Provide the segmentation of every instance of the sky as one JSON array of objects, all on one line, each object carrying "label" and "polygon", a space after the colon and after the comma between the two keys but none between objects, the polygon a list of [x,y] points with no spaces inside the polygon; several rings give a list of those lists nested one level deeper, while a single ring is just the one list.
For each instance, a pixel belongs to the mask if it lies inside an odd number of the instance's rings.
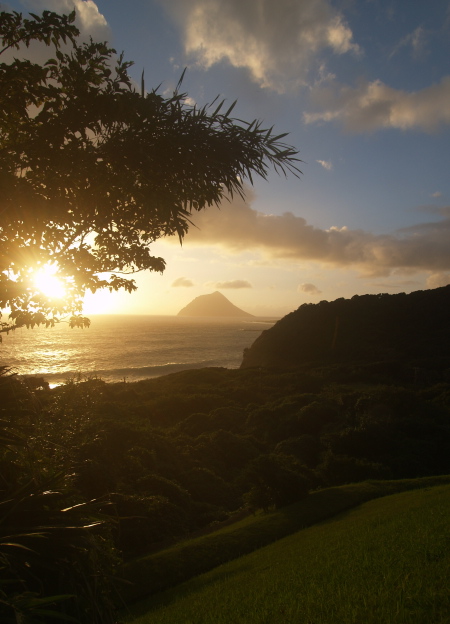
[{"label": "sky", "polygon": [[0,3],[3,8],[35,13],[46,9],[66,14],[75,6],[82,36],[107,41],[134,64],[129,73],[138,84],[144,69],[146,89],[160,86],[160,93],[170,95],[186,67],[183,88],[190,104],[205,105],[219,95],[231,103],[237,98],[235,116],[250,121],[256,118],[279,133],[288,132],[287,142],[299,149],[301,179],[270,174],[267,181],[258,180],[247,189],[245,202],[239,198],[198,214],[181,248],[177,238],[158,241],[151,250],[168,262],[164,274],[137,274],[137,293],[100,293],[86,298],[85,313],[175,314],[195,297],[218,290],[237,306],[257,316],[283,316],[304,304],[360,294],[410,292],[450,284],[450,0],[128,0],[11,0]]}]

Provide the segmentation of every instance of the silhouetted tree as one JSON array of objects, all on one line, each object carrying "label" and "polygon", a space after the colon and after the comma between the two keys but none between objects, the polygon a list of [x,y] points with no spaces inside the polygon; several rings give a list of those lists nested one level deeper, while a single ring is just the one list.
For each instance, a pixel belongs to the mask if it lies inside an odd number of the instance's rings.
[{"label": "silhouetted tree", "polygon": [[[176,235],[182,240],[189,228],[191,213],[220,203],[225,196],[244,195],[244,182],[255,174],[266,179],[270,167],[283,174],[298,173],[296,151],[283,142],[284,134],[276,136],[255,120],[249,123],[231,117],[234,104],[225,109],[224,101],[200,107],[187,105],[186,94],[179,91],[181,80],[171,97],[164,97],[155,91],[136,90],[128,73],[131,65],[104,42],[79,42],[74,12],[64,17],[48,11],[25,20],[17,11],[0,13],[0,55],[9,56],[0,66],[0,308],[10,307],[15,324],[50,322],[55,314],[80,312],[85,289],[136,290],[135,281],[127,275],[143,270],[164,271],[165,261],[151,254],[150,244],[161,237]],[[63,303],[56,305],[37,290],[33,282],[34,270],[53,264],[68,293]],[[9,54],[36,41],[52,48],[52,58],[42,65]],[[74,318],[72,324],[83,324],[83,320]]]}]

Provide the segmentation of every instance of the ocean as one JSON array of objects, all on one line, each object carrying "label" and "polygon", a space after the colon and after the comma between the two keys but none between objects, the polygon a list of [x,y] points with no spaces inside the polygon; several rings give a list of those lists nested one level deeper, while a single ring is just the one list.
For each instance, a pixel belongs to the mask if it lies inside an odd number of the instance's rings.
[{"label": "ocean", "polygon": [[90,329],[70,329],[67,323],[61,323],[53,328],[18,329],[8,335],[3,334],[3,341],[0,345],[0,364],[12,368],[17,374],[43,377],[53,387],[75,377],[85,378],[96,376],[108,382],[126,381],[131,382],[159,376],[186,369],[210,367],[238,368],[241,363],[244,349],[250,346],[263,330],[272,326],[275,320],[255,317],[250,319],[212,319],[169,316],[146,316],[92,315]]}]

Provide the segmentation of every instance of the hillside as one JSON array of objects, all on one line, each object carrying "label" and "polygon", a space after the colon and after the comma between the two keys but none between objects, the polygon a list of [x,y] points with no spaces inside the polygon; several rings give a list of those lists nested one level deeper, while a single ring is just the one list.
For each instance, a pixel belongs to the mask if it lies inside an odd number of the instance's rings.
[{"label": "hillside", "polygon": [[[23,431],[32,442],[28,451],[14,453],[14,471],[5,474],[9,484],[2,497],[6,511],[26,519],[27,532],[37,526],[30,546],[42,548],[43,558],[34,557],[32,576],[27,565],[29,553],[19,571],[37,588],[49,554],[61,546],[57,532],[48,536],[43,545],[37,535],[44,522],[74,522],[65,512],[74,501],[109,501],[100,508],[106,538],[95,547],[104,544],[107,579],[110,554],[127,563],[154,553],[158,566],[154,569],[158,579],[179,581],[184,569],[191,574],[217,557],[243,553],[242,543],[217,548],[208,542],[206,553],[195,544],[195,558],[189,552],[182,562],[176,541],[208,535],[219,523],[234,534],[233,522],[248,513],[245,523],[259,517],[271,519],[271,512],[282,508],[281,518],[289,521],[291,503],[320,501],[326,488],[373,479],[403,479],[450,474],[450,385],[447,378],[415,380],[413,363],[398,361],[388,370],[348,362],[341,364],[306,366],[287,371],[270,368],[239,369],[211,368],[189,370],[139,382],[108,384],[96,377],[71,381],[52,390],[41,380],[19,378],[5,370],[0,385],[4,414],[14,414],[14,429],[5,418],[2,435],[9,445],[0,446],[0,459],[4,465],[11,461],[11,446],[23,447]],[[68,475],[65,500],[46,490],[49,472]],[[138,580],[136,598],[154,590],[153,580],[136,568]],[[96,517],[90,506],[75,505],[73,513],[80,513],[82,526]],[[246,546],[260,547],[263,543],[253,524],[244,538]],[[29,496],[22,495],[23,483],[31,483],[37,472],[43,485]],[[57,595],[59,578],[57,565],[48,590]],[[168,545],[170,557],[164,570],[158,564]],[[23,525],[18,522],[16,540],[23,540]],[[329,518],[333,500],[321,506]],[[21,496],[19,505],[9,492],[18,492]],[[79,553],[93,552],[82,542]],[[278,525],[275,537],[281,537]]]},{"label": "hillside", "polygon": [[154,624],[162,622],[195,622],[199,624],[261,624],[270,623],[297,624],[304,621],[325,624],[357,623],[372,624],[435,624],[447,622],[450,604],[446,579],[450,572],[450,560],[446,555],[447,515],[450,510],[449,485],[398,494],[366,503],[333,519],[299,531],[266,547],[227,563],[134,607],[130,613],[124,614],[126,623],[135,624]]},{"label": "hillside", "polygon": [[254,316],[242,310],[230,302],[224,295],[217,291],[214,293],[197,297],[180,311],[177,316],[218,317],[251,317]]},{"label": "hillside", "polygon": [[364,362],[414,360],[420,365],[420,360],[446,358],[450,357],[450,325],[449,320],[450,298],[450,285],[438,289],[391,295],[387,294],[355,296],[351,299],[338,299],[332,302],[323,301],[317,304],[305,304],[279,321],[271,328],[263,332],[245,353],[241,368],[258,367],[271,367],[286,368],[303,365],[310,362],[322,363],[345,362]]}]

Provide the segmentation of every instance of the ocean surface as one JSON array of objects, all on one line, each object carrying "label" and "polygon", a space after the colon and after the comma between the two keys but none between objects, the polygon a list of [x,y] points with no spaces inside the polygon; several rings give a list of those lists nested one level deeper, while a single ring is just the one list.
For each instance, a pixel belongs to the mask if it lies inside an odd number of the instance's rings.
[{"label": "ocean surface", "polygon": [[7,335],[3,334],[3,341],[0,345],[0,365],[7,365],[20,375],[30,375],[42,377],[53,386],[60,384],[71,378],[96,376],[108,382],[126,381],[131,382],[163,375],[186,369],[210,367],[238,368],[241,363],[244,349],[250,346],[263,330],[272,326],[275,320],[258,318],[244,319],[211,319],[168,316],[146,316],[92,315],[90,329],[70,329],[67,323],[61,323],[54,328],[19,329]]}]

